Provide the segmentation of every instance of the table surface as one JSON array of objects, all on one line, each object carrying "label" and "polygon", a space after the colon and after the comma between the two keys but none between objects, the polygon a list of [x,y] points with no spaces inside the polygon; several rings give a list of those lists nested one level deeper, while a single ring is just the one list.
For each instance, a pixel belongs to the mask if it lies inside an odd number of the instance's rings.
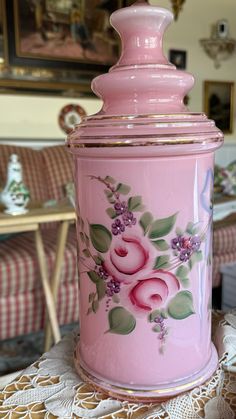
[{"label": "table surface", "polygon": [[48,207],[32,208],[25,214],[19,215],[12,215],[6,214],[2,212],[0,214],[0,227],[13,226],[20,223],[21,225],[26,224],[53,222],[67,220],[72,220],[76,218],[75,210],[71,205],[67,204],[57,205],[52,207]]},{"label": "table surface", "polygon": [[[201,417],[207,419],[234,419],[236,412],[236,347],[229,343],[228,338],[236,340],[236,311],[232,314],[225,315],[216,311],[213,316],[213,331],[218,348],[220,359],[219,368],[208,382],[192,391],[179,396],[161,404],[137,404],[129,402],[120,402],[94,390],[90,385],[83,382],[77,374],[74,367],[73,356],[75,345],[78,339],[78,332],[68,335],[34,364],[25,370],[21,376],[12,383],[7,385],[0,393],[0,418],[22,418],[41,419],[46,418],[74,419],[78,418],[85,419],[126,419],[185,419]],[[234,358],[235,367],[229,363]],[[229,368],[235,368],[235,373],[229,371]]]}]

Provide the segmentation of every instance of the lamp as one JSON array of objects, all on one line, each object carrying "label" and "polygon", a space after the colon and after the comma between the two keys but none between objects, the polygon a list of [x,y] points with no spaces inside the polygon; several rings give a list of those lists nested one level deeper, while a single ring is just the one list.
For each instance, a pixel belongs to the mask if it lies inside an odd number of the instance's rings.
[{"label": "lamp", "polygon": [[186,1],[184,0],[171,0],[173,13],[174,15],[174,19],[177,20],[180,10],[181,11],[183,4]]},{"label": "lamp", "polygon": [[219,68],[221,64],[221,61],[225,60],[231,57],[235,50],[236,40],[229,37],[229,28],[227,20],[218,20],[212,27],[211,37],[207,39],[200,40],[200,43],[209,57],[214,60],[215,68]]}]

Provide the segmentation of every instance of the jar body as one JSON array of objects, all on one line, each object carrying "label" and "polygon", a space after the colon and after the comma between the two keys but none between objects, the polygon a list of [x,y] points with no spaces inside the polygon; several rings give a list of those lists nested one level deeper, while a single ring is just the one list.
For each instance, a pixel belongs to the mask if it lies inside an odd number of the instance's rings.
[{"label": "jar body", "polygon": [[213,153],[159,156],[156,151],[144,157],[140,146],[140,156],[131,146],[125,156],[115,152],[107,158],[107,150],[105,146],[99,154],[86,152],[75,154],[75,176],[77,197],[80,289],[80,340],[77,352],[81,369],[103,388],[110,385],[129,389],[133,391],[163,390],[162,394],[166,396],[183,391],[183,384],[190,388],[209,377],[216,367],[217,361],[211,339],[211,240],[213,173]]}]

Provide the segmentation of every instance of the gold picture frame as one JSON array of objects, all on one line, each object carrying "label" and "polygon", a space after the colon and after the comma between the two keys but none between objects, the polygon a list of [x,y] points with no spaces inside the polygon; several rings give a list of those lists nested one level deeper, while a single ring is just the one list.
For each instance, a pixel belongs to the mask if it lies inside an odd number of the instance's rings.
[{"label": "gold picture frame", "polygon": [[[2,40],[3,49],[2,60],[0,56],[0,93],[6,93],[57,94],[67,96],[83,96],[92,95],[91,80],[98,75],[107,71],[118,59],[120,48],[120,42],[118,36],[109,24],[109,17],[113,11],[127,5],[125,0],[96,1],[92,0],[50,0],[34,1],[30,0],[0,0],[0,41]],[[84,24],[79,29],[78,14]],[[65,3],[65,10],[60,9]],[[56,48],[52,46],[54,39]],[[72,14],[73,8],[75,8],[73,17]],[[36,11],[36,5],[40,6]]]},{"label": "gold picture frame", "polygon": [[233,132],[234,122],[234,82],[226,81],[204,81],[204,111],[208,117],[210,119],[214,120],[217,127],[224,133],[229,134]]}]

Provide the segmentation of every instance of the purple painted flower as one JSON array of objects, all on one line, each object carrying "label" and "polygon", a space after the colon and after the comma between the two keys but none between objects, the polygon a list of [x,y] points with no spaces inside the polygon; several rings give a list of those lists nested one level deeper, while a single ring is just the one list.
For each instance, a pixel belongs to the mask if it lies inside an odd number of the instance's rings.
[{"label": "purple painted flower", "polygon": [[136,224],[136,218],[135,218],[133,213],[129,211],[128,211],[124,213],[122,217],[123,221],[125,225],[126,226],[132,227],[131,226]]},{"label": "purple painted flower", "polygon": [[112,231],[113,235],[117,235],[120,234],[125,231],[125,227],[122,223],[120,219],[116,219],[114,223],[112,223]]},{"label": "purple painted flower", "polygon": [[125,201],[121,202],[119,202],[117,201],[114,205],[114,209],[116,210],[116,214],[118,215],[122,215],[127,209],[127,205]]},{"label": "purple painted flower", "polygon": [[180,236],[179,236],[175,237],[175,238],[171,240],[171,245],[172,249],[176,250],[180,250],[182,248],[184,237]]},{"label": "purple painted flower", "polygon": [[108,274],[104,267],[99,267],[98,275],[103,279],[104,279],[104,280],[108,278],[109,275]]},{"label": "purple painted flower", "polygon": [[187,248],[186,249],[182,249],[180,252],[179,257],[180,261],[185,262],[187,262],[190,258],[192,254],[191,250]]},{"label": "purple painted flower", "polygon": [[195,235],[196,236],[193,236],[190,238],[191,246],[192,251],[194,252],[199,250],[201,245],[201,240],[199,236]]},{"label": "purple painted flower", "polygon": [[200,249],[201,244],[201,240],[199,236],[195,235],[196,236],[178,236],[171,240],[171,246],[173,250],[177,251],[177,253],[178,257],[181,262],[187,262],[190,258],[192,254]]},{"label": "purple painted flower", "polygon": [[116,279],[112,279],[107,283],[107,287],[106,292],[107,296],[111,297],[115,294],[119,293],[120,291],[120,284]]}]

